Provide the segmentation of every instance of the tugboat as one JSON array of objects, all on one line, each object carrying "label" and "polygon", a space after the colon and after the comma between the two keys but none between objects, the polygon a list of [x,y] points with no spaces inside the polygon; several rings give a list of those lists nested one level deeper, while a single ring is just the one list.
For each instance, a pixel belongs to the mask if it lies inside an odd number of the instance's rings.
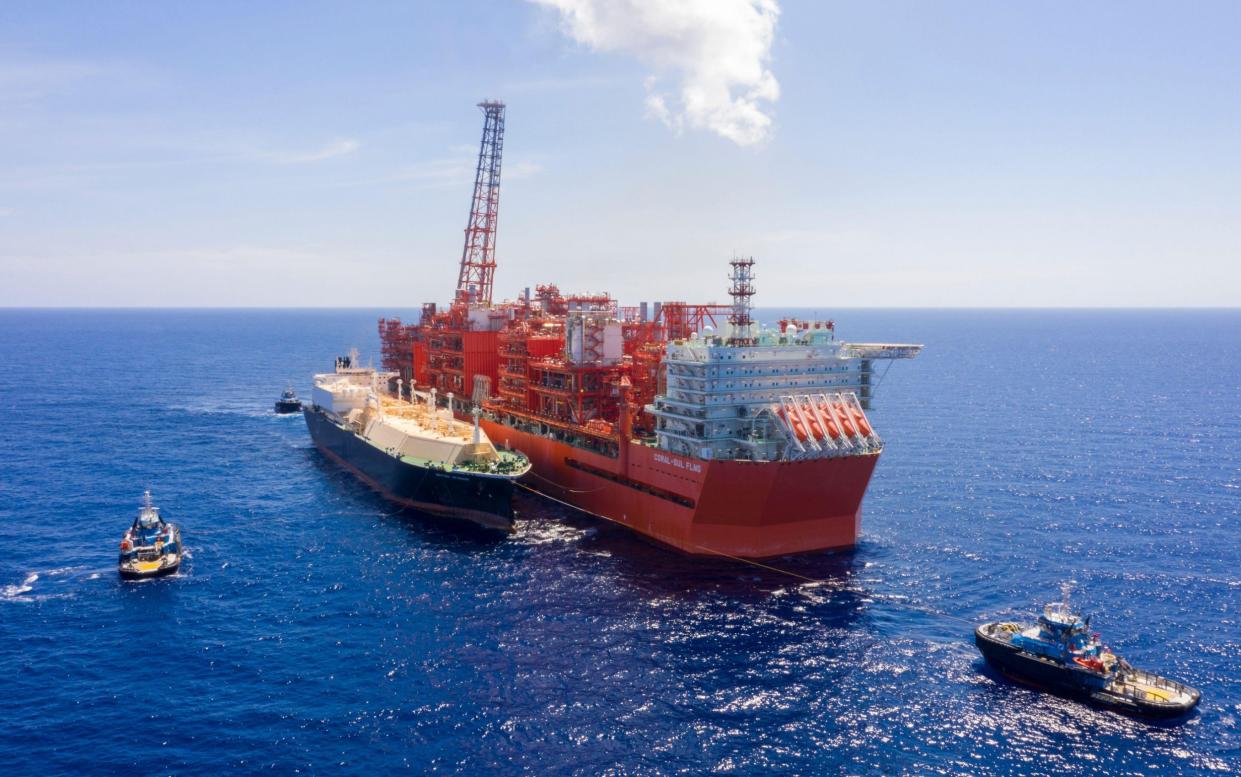
[{"label": "tugboat", "polygon": [[1159,718],[1176,718],[1187,714],[1199,704],[1200,693],[1197,689],[1147,671],[1136,669],[1101,643],[1098,634],[1089,634],[1089,617],[1084,619],[1070,607],[1066,589],[1061,602],[1048,603],[1036,624],[1027,626],[1009,622],[990,623],[977,626],[974,641],[987,662],[1012,679],[1126,714]]},{"label": "tugboat", "polygon": [[274,405],[276,414],[291,414],[300,412],[302,409],[302,403],[291,386],[286,388]]},{"label": "tugboat", "polygon": [[121,541],[118,568],[121,578],[127,580],[138,580],[168,575],[177,572],[181,561],[182,548],[179,528],[163,519],[159,509],[153,505],[150,491],[146,490],[139,513]]}]

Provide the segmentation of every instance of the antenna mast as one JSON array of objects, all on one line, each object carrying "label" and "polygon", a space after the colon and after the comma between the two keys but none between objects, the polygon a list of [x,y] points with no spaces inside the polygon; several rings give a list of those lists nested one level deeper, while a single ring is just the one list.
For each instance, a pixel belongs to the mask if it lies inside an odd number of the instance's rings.
[{"label": "antenna mast", "polygon": [[470,214],[465,231],[465,239],[456,293],[457,302],[490,304],[492,300],[492,287],[495,264],[495,247],[504,127],[505,103],[495,100],[478,103],[485,116]]},{"label": "antenna mast", "polygon": [[754,261],[752,257],[742,258],[734,257],[730,263],[732,271],[729,277],[733,283],[729,292],[733,299],[733,304],[728,320],[732,328],[728,341],[730,345],[752,346],[755,341],[752,333],[751,298],[755,292],[752,268]]}]

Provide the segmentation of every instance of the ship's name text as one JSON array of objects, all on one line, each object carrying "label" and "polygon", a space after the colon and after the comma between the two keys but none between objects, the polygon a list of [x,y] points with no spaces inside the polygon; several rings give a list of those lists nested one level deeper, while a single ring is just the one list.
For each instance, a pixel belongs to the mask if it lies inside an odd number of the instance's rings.
[{"label": "ship's name text", "polygon": [[652,458],[657,462],[670,465],[674,467],[696,473],[702,473],[702,468],[700,464],[683,460],[678,458],[672,458],[663,454],[655,453]]}]

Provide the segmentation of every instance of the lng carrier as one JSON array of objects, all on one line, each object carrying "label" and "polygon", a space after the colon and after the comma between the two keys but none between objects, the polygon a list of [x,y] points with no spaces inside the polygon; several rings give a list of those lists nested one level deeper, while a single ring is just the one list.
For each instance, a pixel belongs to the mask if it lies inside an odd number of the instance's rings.
[{"label": "lng carrier", "polygon": [[529,460],[519,453],[497,449],[480,428],[476,412],[472,429],[435,402],[435,389],[424,395],[412,390],[406,398],[398,379],[395,397],[386,390],[396,376],[359,365],[356,350],[347,355],[336,359],[334,372],[315,374],[312,401],[302,407],[309,433],[316,447],[329,459],[339,464],[393,503],[435,515],[465,519],[486,527],[508,531],[513,528],[512,484],[531,469]]},{"label": "lng carrier", "polygon": [[752,320],[753,259],[732,259],[730,304],[671,302],[622,306],[607,294],[564,294],[552,283],[528,289],[515,301],[492,302],[505,106],[498,101],[480,102],[485,121],[455,298],[446,308],[425,304],[417,324],[382,318],[378,323],[384,364],[405,386],[435,389],[455,415],[476,414],[488,438],[527,455],[533,468],[521,481],[527,488],[586,512],[616,522],[687,553],[757,558],[854,546],[859,531],[862,499],[884,445],[867,417],[876,363],[917,356],[920,344],[847,343],[837,339],[834,322],[784,320],[774,329]]}]

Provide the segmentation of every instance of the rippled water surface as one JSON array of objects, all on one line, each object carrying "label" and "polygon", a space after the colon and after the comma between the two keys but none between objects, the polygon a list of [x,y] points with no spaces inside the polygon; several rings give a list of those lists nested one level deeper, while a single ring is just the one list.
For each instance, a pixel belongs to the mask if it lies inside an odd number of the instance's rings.
[{"label": "rippled water surface", "polygon": [[[1241,312],[846,311],[837,315],[845,338],[926,342],[919,360],[895,365],[882,385],[872,419],[889,444],[866,499],[863,540],[856,552],[774,562],[818,583],[728,561],[687,559],[527,494],[519,497],[520,532],[505,540],[394,510],[315,454],[299,417],[275,418],[269,406],[289,381],[305,394],[310,376],[351,344],[373,351],[376,312],[0,311],[0,399],[6,420],[0,451],[0,689],[8,704],[0,729],[4,773],[307,771],[666,773],[1151,774],[1236,773],[1241,763]],[[973,647],[969,622],[1029,615],[1068,578],[1079,581],[1078,599],[1114,647],[1129,658],[1204,689],[1202,709],[1181,725],[1153,725],[1033,692],[986,671]],[[182,528],[191,556],[175,579],[123,585],[115,574],[115,546],[146,485]]]}]

